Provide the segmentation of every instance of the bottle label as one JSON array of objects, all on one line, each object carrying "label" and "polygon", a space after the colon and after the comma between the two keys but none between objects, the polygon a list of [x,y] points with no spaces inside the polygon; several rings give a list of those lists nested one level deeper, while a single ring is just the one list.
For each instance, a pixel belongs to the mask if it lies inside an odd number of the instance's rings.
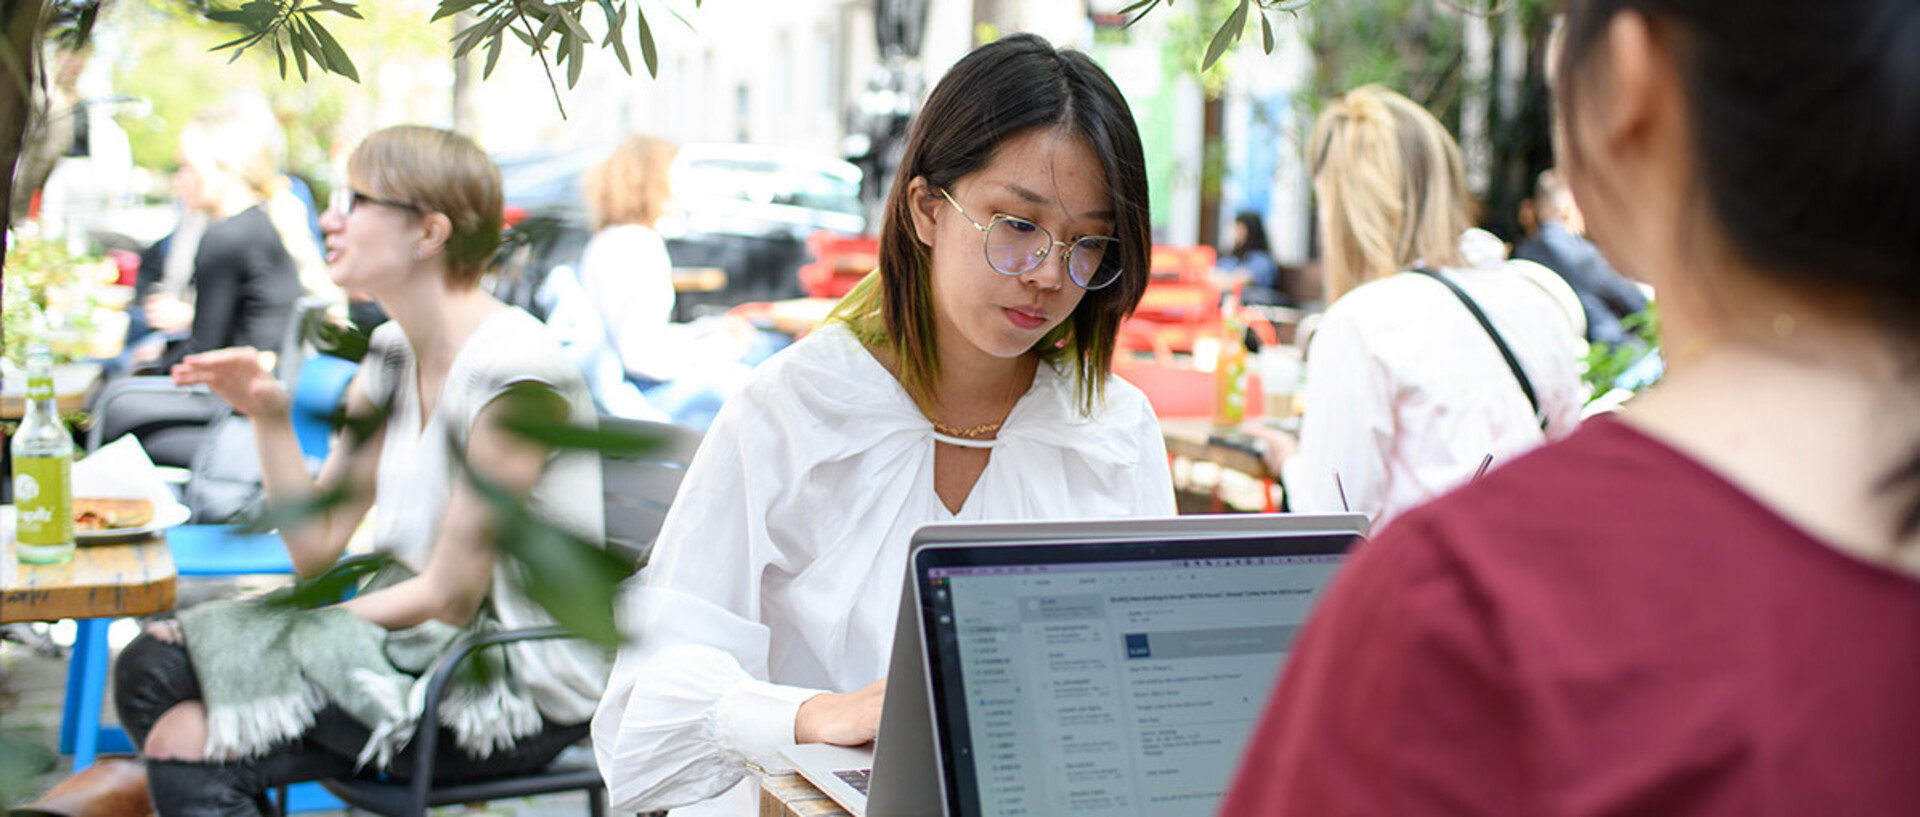
[{"label": "bottle label", "polygon": [[24,545],[57,545],[74,541],[74,527],[71,498],[71,457],[17,457],[14,463],[14,494],[17,510],[16,524],[17,540]]},{"label": "bottle label", "polygon": [[1224,333],[1226,339],[1222,343],[1215,369],[1215,395],[1213,417],[1214,426],[1229,427],[1239,425],[1244,417],[1245,383],[1247,371],[1246,350],[1239,344],[1237,332],[1232,324],[1227,324]]},{"label": "bottle label", "polygon": [[40,378],[36,377],[28,379],[27,400],[37,400],[50,399],[55,397],[53,382],[51,377]]}]

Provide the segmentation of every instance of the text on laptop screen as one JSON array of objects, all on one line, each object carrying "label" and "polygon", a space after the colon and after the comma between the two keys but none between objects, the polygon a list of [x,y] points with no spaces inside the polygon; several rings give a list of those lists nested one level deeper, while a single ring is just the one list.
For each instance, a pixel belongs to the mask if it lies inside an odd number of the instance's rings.
[{"label": "text on laptop screen", "polygon": [[919,576],[928,636],[937,647],[930,656],[950,805],[961,815],[1150,815],[1211,813],[1223,795],[1253,725],[1308,612],[1344,557],[1332,552],[1279,556],[1260,542],[1086,546],[1058,545],[995,548],[983,563],[925,566]]}]

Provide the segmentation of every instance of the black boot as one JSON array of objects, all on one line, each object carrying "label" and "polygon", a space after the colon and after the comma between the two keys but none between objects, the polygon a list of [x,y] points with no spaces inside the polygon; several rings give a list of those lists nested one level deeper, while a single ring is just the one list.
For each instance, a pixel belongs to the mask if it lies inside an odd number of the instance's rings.
[{"label": "black boot", "polygon": [[251,762],[221,763],[147,759],[146,763],[148,786],[155,812],[160,817],[277,817],[278,813],[266,795],[267,787],[261,779],[257,765]]}]

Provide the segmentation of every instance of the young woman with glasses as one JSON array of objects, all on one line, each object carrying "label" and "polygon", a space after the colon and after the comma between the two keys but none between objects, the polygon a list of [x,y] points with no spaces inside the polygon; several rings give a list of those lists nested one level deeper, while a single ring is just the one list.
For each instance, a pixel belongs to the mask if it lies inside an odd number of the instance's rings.
[{"label": "young woman with glasses", "polygon": [[1089,58],[1019,35],[977,49],[951,68],[916,118],[881,225],[880,268],[845,299],[826,325],[774,358],[723,408],[687,475],[628,610],[628,625],[645,636],[620,656],[593,728],[599,760],[617,810],[672,808],[674,814],[747,813],[753,809],[749,767],[783,768],[778,749],[801,741],[859,745],[874,738],[910,534],[933,521],[1172,515],[1174,507],[1162,436],[1144,395],[1109,373],[1117,327],[1145,289],[1149,245],[1146,178],[1137,128],[1116,86]]},{"label": "young woman with glasses", "polygon": [[[115,697],[121,720],[145,757],[154,804],[161,814],[272,814],[263,793],[287,783],[347,775],[364,766],[405,772],[415,717],[406,694],[419,674],[464,631],[551,623],[513,583],[491,537],[497,514],[465,472],[527,502],[544,519],[592,542],[604,538],[598,457],[583,450],[551,451],[503,427],[509,411],[527,410],[552,423],[592,424],[593,403],[580,377],[543,323],[481,291],[478,279],[501,239],[503,201],[499,171],[474,143],[447,131],[397,126],[368,136],[349,159],[347,181],[322,219],[330,276],[343,287],[369,292],[394,319],[374,332],[368,353],[344,400],[349,416],[371,421],[363,439],[339,435],[317,477],[310,475],[289,422],[289,396],[247,347],[190,355],[172,371],[175,383],[206,386],[253,420],[268,503],[275,509],[295,508],[341,490],[345,499],[280,530],[299,574],[310,577],[332,567],[368,514],[373,547],[395,559],[346,603],[299,614],[243,602],[217,601],[189,608],[131,643],[115,667]],[[495,677],[447,700],[465,714],[442,711],[441,772],[450,777],[512,773],[541,767],[584,735],[605,678],[606,656],[583,641],[559,640],[510,645]],[[524,406],[508,404],[526,386],[540,387]]]},{"label": "young woman with glasses", "polygon": [[1622,272],[1658,287],[1667,374],[1615,417],[1590,420],[1576,432],[1408,515],[1358,552],[1301,636],[1223,815],[1914,815],[1920,797],[1920,407],[1920,69],[1920,5],[1908,0],[1572,0],[1556,75],[1561,164],[1596,241]]}]

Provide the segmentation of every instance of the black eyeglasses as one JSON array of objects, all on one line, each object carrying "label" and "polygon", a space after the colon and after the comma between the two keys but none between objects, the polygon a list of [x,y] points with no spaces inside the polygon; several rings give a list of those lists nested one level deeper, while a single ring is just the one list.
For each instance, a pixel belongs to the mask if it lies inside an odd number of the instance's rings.
[{"label": "black eyeglasses", "polygon": [[985,226],[974,220],[945,189],[940,189],[942,194],[984,237],[984,249],[990,267],[1002,275],[1019,276],[1037,269],[1056,246],[1065,248],[1064,260],[1071,280],[1083,289],[1096,290],[1112,284],[1121,274],[1117,238],[1090,235],[1069,243],[1056,241],[1048,230],[1032,221],[997,213]]},{"label": "black eyeglasses", "polygon": [[418,205],[401,201],[379,198],[345,186],[333,190],[328,208],[344,216],[349,214],[357,207],[364,204],[377,204],[418,213],[426,212]]}]

